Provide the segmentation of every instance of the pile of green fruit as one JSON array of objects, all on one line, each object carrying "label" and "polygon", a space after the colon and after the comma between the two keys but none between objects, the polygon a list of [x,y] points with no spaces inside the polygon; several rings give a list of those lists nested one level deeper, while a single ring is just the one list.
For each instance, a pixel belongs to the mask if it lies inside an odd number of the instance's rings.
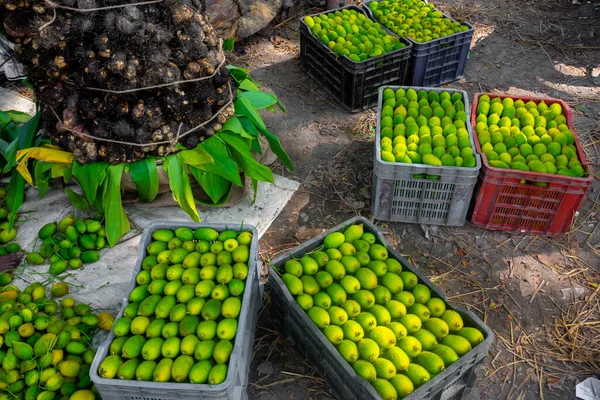
[{"label": "pile of green fruit", "polygon": [[229,358],[233,349],[248,269],[249,249],[252,238],[251,232],[240,232],[226,230],[220,233],[211,228],[204,227],[193,230],[184,226],[173,230],[161,229],[153,232],[152,237],[154,241],[147,246],[147,254],[142,263],[142,267],[136,278],[137,285],[129,295],[129,304],[125,307],[122,317],[115,322],[114,331],[115,338],[110,345],[109,353],[99,366],[98,373],[102,378],[163,382],[185,382],[216,385],[222,383],[227,376]]},{"label": "pile of green fruit", "polygon": [[380,24],[372,21],[362,13],[352,9],[342,9],[337,11],[318,15],[305,17],[304,21],[315,35],[336,54],[342,56],[348,56],[353,62],[359,62],[391,52],[406,47],[398,38],[390,35],[384,30]]},{"label": "pile of green fruit", "polygon": [[422,43],[461,32],[469,30],[469,27],[458,22],[445,17],[440,11],[436,10],[434,4],[425,2],[420,0],[392,0],[388,1],[372,1],[367,4],[371,10],[375,19],[391,31],[402,37],[407,37],[418,43]]},{"label": "pile of green fruit", "polygon": [[102,216],[98,216],[94,219],[79,219],[74,216],[68,216],[57,222],[49,223],[43,226],[38,233],[38,238],[43,242],[37,252],[29,253],[26,258],[27,262],[32,265],[42,265],[48,260],[50,264],[49,271],[54,277],[69,269],[79,269],[86,263],[93,263],[99,260],[100,256],[99,251],[107,245],[105,229],[102,225]]},{"label": "pile of green fruit", "polygon": [[[546,104],[543,99],[537,103],[532,100],[527,101],[505,97],[496,97],[492,99],[487,95],[481,95],[478,101],[476,123],[475,127],[482,153],[486,156],[489,164],[494,167],[578,177],[586,176],[586,172],[578,158],[577,150],[574,144],[574,134],[568,127],[566,118],[559,103]],[[541,186],[546,186],[544,182],[535,182]]]},{"label": "pile of green fruit", "polygon": [[364,232],[362,223],[349,226],[344,232],[331,233],[324,238],[323,248],[306,254],[299,259],[291,259],[284,264],[281,277],[290,292],[296,299],[299,305],[356,372],[360,376],[372,384],[384,400],[403,398],[438,374],[485,339],[477,328],[463,327],[463,320],[458,312],[446,309],[444,301],[439,298],[432,297],[428,287],[418,282],[418,277],[410,271],[402,271],[402,266],[398,260],[389,257],[386,247],[376,242],[376,236],[369,232]]},{"label": "pile of green fruit", "polygon": [[[26,399],[49,400],[53,399],[92,400],[100,397],[91,382],[89,371],[95,352],[89,345],[98,328],[110,330],[114,317],[107,313],[93,314],[89,305],[82,303],[77,304],[74,299],[65,297],[59,302],[46,297],[46,288],[39,283],[31,284],[22,291],[10,283],[13,277],[7,272],[0,274],[0,284],[5,285],[0,292],[0,399]],[[52,297],[59,297],[68,292],[68,284],[61,282],[54,285],[51,291]]]},{"label": "pile of green fruit", "polygon": [[20,246],[14,242],[3,247],[2,245],[10,242],[16,237],[18,232],[16,228],[9,229],[9,223],[8,218],[9,212],[7,208],[6,202],[7,192],[5,187],[0,186],[0,255],[17,252],[21,250]]},{"label": "pile of green fruit", "polygon": [[395,91],[387,87],[383,92],[383,104],[381,109],[380,132],[381,159],[385,162],[411,163],[438,166],[476,167],[476,162],[466,125],[467,116],[461,92],[450,93],[446,91],[440,92],[410,89],[406,90],[401,88]]}]

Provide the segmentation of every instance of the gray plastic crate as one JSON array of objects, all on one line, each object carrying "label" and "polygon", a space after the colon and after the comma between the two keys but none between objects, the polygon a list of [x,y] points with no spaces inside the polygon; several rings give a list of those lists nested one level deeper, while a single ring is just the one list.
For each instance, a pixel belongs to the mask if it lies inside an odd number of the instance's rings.
[{"label": "gray plastic crate", "polygon": [[[299,258],[306,253],[321,247],[325,236],[333,232],[342,231],[348,226],[357,223],[363,223],[365,231],[375,234],[379,242],[387,248],[390,256],[401,262],[403,269],[411,271],[418,276],[420,282],[430,289],[433,297],[437,297],[445,300],[445,294],[394,250],[386,241],[375,225],[363,217],[355,217],[300,245],[275,259],[269,266],[269,282],[273,320],[287,340],[293,342],[303,355],[309,360],[316,370],[326,381],[337,398],[345,400],[358,400],[381,399],[373,387],[356,373],[299,306],[275,270],[283,267],[284,263],[292,258]],[[476,327],[483,333],[485,340],[476,346],[447,369],[413,392],[405,400],[450,400],[461,399],[467,390],[473,386],[476,379],[475,370],[483,361],[490,348],[494,338],[493,332],[473,312],[447,305],[447,309],[455,310],[461,315],[466,326]]]},{"label": "gray plastic crate", "polygon": [[[479,155],[476,151],[470,119],[466,110],[470,110],[468,95],[465,91],[455,89],[400,86],[384,86],[379,88],[379,93],[376,136],[374,150],[373,194],[372,199],[372,214],[375,219],[389,221],[451,226],[460,226],[464,224],[471,199],[481,166],[481,160]],[[466,125],[477,166],[473,168],[462,167],[434,166],[422,164],[413,164],[384,162],[381,158],[380,138],[380,114],[382,106],[383,92],[387,88],[395,90],[399,88],[439,92],[446,91],[450,93],[458,92],[462,94],[467,116]],[[432,180],[425,178],[415,178],[417,174],[440,175],[439,180]]]},{"label": "gray plastic crate", "polygon": [[[163,383],[101,378],[97,373],[98,367],[101,362],[107,355],[110,344],[115,336],[112,330],[106,340],[99,348],[93,361],[90,371],[91,378],[102,397],[107,400],[179,400],[247,399],[247,393],[246,389],[256,328],[257,315],[262,303],[262,289],[260,285],[260,264],[258,260],[258,233],[253,225],[241,224],[237,225],[227,224],[212,224],[177,222],[154,222],[145,229],[140,240],[138,251],[138,258],[130,288],[136,287],[135,277],[141,268],[141,263],[146,254],[146,247],[152,241],[151,233],[158,229],[175,229],[179,227],[189,227],[193,229],[201,227],[210,227],[220,232],[227,229],[251,231],[253,236],[250,248],[249,268],[244,291],[241,311],[238,322],[238,331],[230,358],[227,377],[225,381],[218,385],[182,383]],[[126,300],[121,310],[120,315],[127,304]]]}]

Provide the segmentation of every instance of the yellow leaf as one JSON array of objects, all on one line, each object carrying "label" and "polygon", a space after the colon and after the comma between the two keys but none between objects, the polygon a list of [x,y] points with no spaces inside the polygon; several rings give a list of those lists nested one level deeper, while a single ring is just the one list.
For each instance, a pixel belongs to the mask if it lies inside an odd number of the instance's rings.
[{"label": "yellow leaf", "polygon": [[33,180],[27,167],[27,163],[30,159],[34,159],[47,162],[70,165],[73,161],[75,156],[72,153],[52,148],[33,147],[17,151],[16,159],[18,163],[16,168],[19,172],[28,183],[33,186]]}]

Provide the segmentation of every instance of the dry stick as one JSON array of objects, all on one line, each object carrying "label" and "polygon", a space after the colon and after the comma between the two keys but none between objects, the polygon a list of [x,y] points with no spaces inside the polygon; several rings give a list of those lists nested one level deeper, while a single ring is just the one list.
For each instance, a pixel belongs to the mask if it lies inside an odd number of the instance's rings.
[{"label": "dry stick", "polygon": [[538,286],[534,292],[530,300],[529,304],[531,304],[536,296],[538,292],[541,288],[545,282],[545,280],[542,280],[542,281]]}]

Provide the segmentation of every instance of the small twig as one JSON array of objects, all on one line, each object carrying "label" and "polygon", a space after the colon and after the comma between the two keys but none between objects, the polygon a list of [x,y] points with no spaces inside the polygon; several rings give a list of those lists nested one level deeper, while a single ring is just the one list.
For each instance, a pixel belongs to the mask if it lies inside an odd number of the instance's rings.
[{"label": "small twig", "polygon": [[542,281],[538,286],[534,292],[531,299],[530,298],[529,304],[531,304],[539,291],[545,282],[545,280],[542,280]]}]

